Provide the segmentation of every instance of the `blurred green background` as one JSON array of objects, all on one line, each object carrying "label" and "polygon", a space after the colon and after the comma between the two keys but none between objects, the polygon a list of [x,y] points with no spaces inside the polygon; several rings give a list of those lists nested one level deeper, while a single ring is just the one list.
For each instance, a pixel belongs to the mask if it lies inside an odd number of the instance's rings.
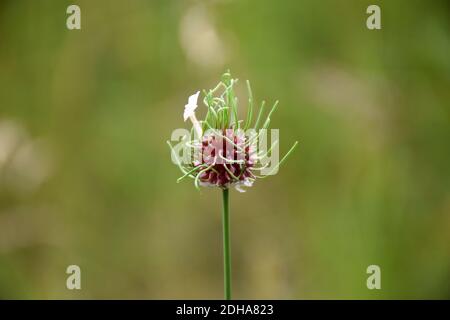
[{"label": "blurred green background", "polygon": [[[198,89],[213,87],[227,68],[240,80],[240,101],[245,100],[244,80],[250,79],[256,100],[281,101],[272,125],[280,130],[282,154],[298,139],[301,145],[275,176],[259,181],[246,194],[231,193],[233,285],[234,297],[251,299],[450,298],[450,18],[449,1],[346,1],[330,0],[276,1],[246,0],[200,1],[135,0],[61,1],[1,1],[0,6],[0,298],[86,298],[160,298],[219,299],[223,297],[220,191],[211,189],[195,190],[191,181],[175,182],[180,172],[171,162],[166,142],[173,129],[183,126],[182,112],[188,96]],[[366,28],[366,7],[371,4],[381,5],[382,30],[372,32]],[[72,264],[81,266],[83,290],[66,290],[66,267]],[[66,29],[66,6],[75,3],[81,7],[82,30]],[[366,289],[366,267],[373,264],[381,266],[382,290]]]}]

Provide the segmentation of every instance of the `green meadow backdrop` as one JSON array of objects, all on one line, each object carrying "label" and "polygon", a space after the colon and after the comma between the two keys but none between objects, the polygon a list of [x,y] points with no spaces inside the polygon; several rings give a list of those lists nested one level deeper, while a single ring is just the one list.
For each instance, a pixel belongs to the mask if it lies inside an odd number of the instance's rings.
[{"label": "green meadow backdrop", "polygon": [[[132,0],[64,1],[1,0],[0,5],[0,298],[42,299],[111,298],[140,299],[219,299],[223,297],[220,190],[195,189],[191,180],[177,184],[178,168],[172,164],[166,142],[174,128],[187,127],[181,116],[188,96],[197,90],[212,88],[227,68],[239,80],[240,101],[245,101],[245,79],[250,79],[256,101],[281,102],[271,124],[280,130],[280,153],[284,153],[298,139],[300,146],[275,176],[257,182],[247,193],[230,192],[234,299],[450,298],[450,6],[448,1],[228,0],[204,1]],[[382,30],[366,29],[366,9],[372,3],[381,7]],[[81,30],[66,29],[66,8],[72,3],[81,7]],[[81,290],[66,289],[66,267],[73,264],[81,266]],[[380,265],[382,290],[367,290],[368,265]]]}]

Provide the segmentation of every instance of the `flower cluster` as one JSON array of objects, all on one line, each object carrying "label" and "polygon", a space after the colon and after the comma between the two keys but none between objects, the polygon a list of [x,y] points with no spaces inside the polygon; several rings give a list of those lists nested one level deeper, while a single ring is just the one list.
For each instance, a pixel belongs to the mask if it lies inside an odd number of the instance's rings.
[{"label": "flower cluster", "polygon": [[255,149],[253,145],[246,145],[246,135],[241,131],[230,129],[226,129],[218,134],[214,132],[207,133],[202,137],[200,159],[194,161],[194,167],[198,168],[200,185],[203,186],[215,186],[223,188],[227,188],[234,185],[238,191],[244,191],[240,187],[243,185],[248,187],[252,186],[253,182],[256,178],[252,171],[257,160]]},{"label": "flower cluster", "polygon": [[[194,151],[187,163],[182,163],[169,142],[173,155],[177,158],[177,162],[184,175],[177,180],[180,181],[187,177],[193,178],[196,186],[213,186],[225,189],[234,186],[238,191],[243,192],[242,186],[251,187],[256,179],[266,177],[256,174],[257,170],[262,170],[266,167],[261,161],[279,141],[274,141],[270,149],[264,152],[257,151],[257,143],[261,132],[267,129],[270,123],[270,116],[277,107],[278,101],[274,105],[260,128],[259,127],[264,110],[264,101],[261,106],[257,117],[252,127],[253,109],[253,97],[249,82],[247,80],[247,87],[249,95],[249,104],[246,121],[238,120],[238,101],[233,89],[238,79],[232,79],[228,72],[222,76],[222,80],[215,88],[204,92],[203,104],[208,108],[205,118],[201,122],[197,118],[195,112],[198,107],[197,103],[200,91],[190,96],[184,110],[184,120],[190,120],[193,126],[189,137],[185,137],[184,142],[185,146]],[[297,141],[282,160],[276,166],[275,170],[296,147]]]}]

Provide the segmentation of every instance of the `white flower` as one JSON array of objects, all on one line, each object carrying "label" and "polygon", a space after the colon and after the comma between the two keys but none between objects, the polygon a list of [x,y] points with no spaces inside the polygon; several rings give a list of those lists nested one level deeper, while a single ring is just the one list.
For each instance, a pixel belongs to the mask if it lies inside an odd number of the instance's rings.
[{"label": "white flower", "polygon": [[188,99],[188,104],[185,105],[184,114],[184,121],[185,121],[192,116],[195,116],[195,109],[198,107],[197,102],[200,91],[197,91],[195,94],[191,95]]},{"label": "white flower", "polygon": [[241,186],[250,187],[253,185],[253,181],[250,179],[245,179],[241,182],[239,182],[235,185],[235,189],[240,192],[243,193],[247,190],[241,188],[243,187]]},{"label": "white flower", "polygon": [[195,111],[198,106],[197,103],[198,97],[201,91],[197,91],[195,94],[191,95],[188,99],[188,104],[185,105],[184,114],[183,113],[184,121],[185,121],[189,118],[193,124],[195,130],[199,138],[203,137],[202,136],[202,129],[200,124],[195,115]]}]

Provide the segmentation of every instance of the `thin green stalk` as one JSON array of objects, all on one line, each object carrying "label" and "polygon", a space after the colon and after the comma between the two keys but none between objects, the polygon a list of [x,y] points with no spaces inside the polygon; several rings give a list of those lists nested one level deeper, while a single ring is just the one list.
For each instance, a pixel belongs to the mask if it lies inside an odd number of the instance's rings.
[{"label": "thin green stalk", "polygon": [[264,110],[265,105],[265,101],[262,101],[262,102],[259,113],[258,114],[257,119],[255,123],[254,128],[255,129],[257,130],[259,125],[262,114]]},{"label": "thin green stalk", "polygon": [[223,244],[224,266],[224,294],[226,300],[231,300],[231,265],[230,244],[230,240],[229,233],[230,235],[229,218],[229,189],[223,189],[222,196],[223,194]]},{"label": "thin green stalk", "polygon": [[253,96],[250,84],[250,83],[247,79],[247,87],[249,98],[248,97],[249,105],[247,114],[247,118],[245,123],[244,130],[247,130],[251,124],[252,119],[253,115],[253,105],[254,101],[253,100]]}]

